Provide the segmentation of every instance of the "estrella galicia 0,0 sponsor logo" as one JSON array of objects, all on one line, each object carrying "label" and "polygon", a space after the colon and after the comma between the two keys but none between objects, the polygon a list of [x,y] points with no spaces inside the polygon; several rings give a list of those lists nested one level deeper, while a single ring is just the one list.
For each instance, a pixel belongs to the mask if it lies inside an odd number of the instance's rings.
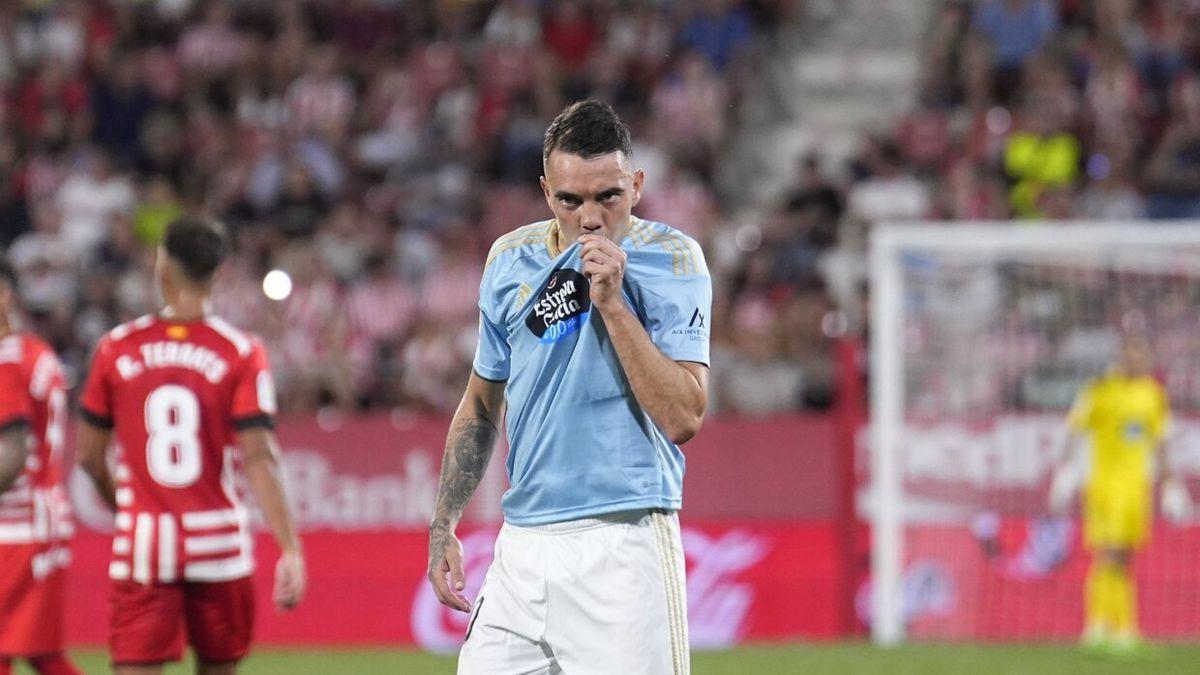
[{"label": "estrella galicia 0,0 sponsor logo", "polygon": [[539,339],[540,343],[553,343],[578,330],[582,322],[586,320],[591,308],[589,284],[585,277],[575,269],[559,269],[552,273],[544,289],[533,304],[531,310],[526,317],[526,325]]}]

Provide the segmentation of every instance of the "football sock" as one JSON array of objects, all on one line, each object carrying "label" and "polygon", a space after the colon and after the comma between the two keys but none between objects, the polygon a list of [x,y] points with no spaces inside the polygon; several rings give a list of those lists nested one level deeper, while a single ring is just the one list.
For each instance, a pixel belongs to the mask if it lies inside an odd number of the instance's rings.
[{"label": "football sock", "polygon": [[10,675],[12,672],[12,660],[8,658],[0,658],[0,675]]},{"label": "football sock", "polygon": [[29,659],[30,664],[36,671],[42,675],[82,675],[80,671],[61,653],[43,655]]},{"label": "football sock", "polygon": [[1136,588],[1131,570],[1126,567],[1111,566],[1109,586],[1111,622],[1116,634],[1123,636],[1137,635],[1137,607]]},{"label": "football sock", "polygon": [[1102,631],[1106,632],[1111,628],[1108,607],[1108,598],[1109,578],[1107,566],[1098,559],[1093,559],[1085,581],[1085,631]]}]

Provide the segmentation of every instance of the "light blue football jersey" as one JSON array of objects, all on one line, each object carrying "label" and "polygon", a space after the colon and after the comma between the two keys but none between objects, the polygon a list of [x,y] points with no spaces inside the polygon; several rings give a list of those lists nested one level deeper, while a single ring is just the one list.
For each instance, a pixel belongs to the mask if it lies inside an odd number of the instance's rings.
[{"label": "light blue football jersey", "polygon": [[[639,508],[680,509],[685,457],[638,405],[599,312],[591,309],[588,280],[583,276],[578,243],[560,252],[555,250],[554,220],[527,225],[499,239],[491,249],[481,283],[479,341],[474,362],[476,374],[491,381],[506,381],[506,430],[510,448],[506,462],[510,485],[501,502],[507,521],[517,525],[535,525]],[[622,293],[656,346],[671,359],[709,364],[711,282],[702,251],[693,239],[666,225],[634,218],[621,245],[628,257]]]}]

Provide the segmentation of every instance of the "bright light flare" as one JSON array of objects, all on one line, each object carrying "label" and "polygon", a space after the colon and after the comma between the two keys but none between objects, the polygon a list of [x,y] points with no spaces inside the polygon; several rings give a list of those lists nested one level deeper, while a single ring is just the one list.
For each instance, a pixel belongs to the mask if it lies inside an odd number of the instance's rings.
[{"label": "bright light flare", "polygon": [[286,299],[291,294],[293,287],[293,283],[289,275],[285,272],[281,270],[276,269],[268,272],[264,277],[262,286],[264,294],[271,300],[276,301],[281,301]]}]

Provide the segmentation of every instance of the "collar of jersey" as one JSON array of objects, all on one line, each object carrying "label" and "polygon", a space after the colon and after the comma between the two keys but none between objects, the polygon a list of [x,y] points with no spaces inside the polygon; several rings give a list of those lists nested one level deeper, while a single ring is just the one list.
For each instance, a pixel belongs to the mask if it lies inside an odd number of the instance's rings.
[{"label": "collar of jersey", "polygon": [[[558,258],[563,251],[558,244],[558,235],[560,228],[556,218],[551,226],[547,235],[545,244],[549,255],[552,260]],[[631,214],[629,220],[625,236],[623,238],[622,243],[627,239],[632,240],[630,235],[635,223],[641,219]]]}]

